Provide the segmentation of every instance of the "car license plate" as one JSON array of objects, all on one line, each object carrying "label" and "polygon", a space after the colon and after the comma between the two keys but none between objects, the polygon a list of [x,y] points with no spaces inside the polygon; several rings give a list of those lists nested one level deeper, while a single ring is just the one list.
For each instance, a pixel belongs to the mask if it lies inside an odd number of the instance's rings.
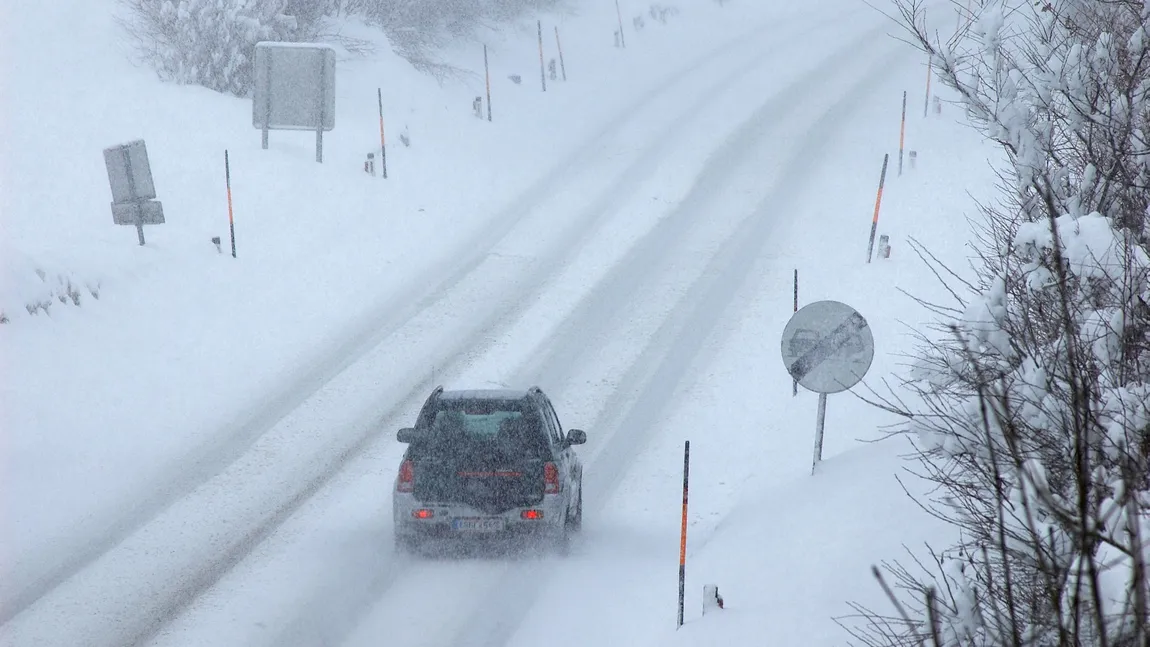
[{"label": "car license plate", "polygon": [[457,531],[468,532],[496,532],[504,530],[504,520],[500,518],[457,518],[452,521],[452,528]]}]

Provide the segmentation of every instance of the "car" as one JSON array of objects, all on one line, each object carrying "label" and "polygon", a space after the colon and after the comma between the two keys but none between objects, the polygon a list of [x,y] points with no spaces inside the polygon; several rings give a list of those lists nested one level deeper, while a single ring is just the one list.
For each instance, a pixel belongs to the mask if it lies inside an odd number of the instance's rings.
[{"label": "car", "polygon": [[502,538],[527,538],[561,554],[567,553],[571,535],[582,528],[583,466],[573,447],[586,443],[586,432],[574,428],[564,433],[552,403],[538,386],[527,389],[444,390],[440,385],[427,397],[413,427],[399,429],[396,440],[407,444],[394,484],[393,511],[396,548],[402,552],[417,552],[430,541]]}]

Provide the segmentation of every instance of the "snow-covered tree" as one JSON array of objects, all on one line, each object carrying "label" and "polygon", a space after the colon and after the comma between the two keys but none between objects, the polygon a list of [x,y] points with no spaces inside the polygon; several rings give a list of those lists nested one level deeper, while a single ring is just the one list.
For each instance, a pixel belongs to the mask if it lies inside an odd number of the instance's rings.
[{"label": "snow-covered tree", "polygon": [[529,13],[563,6],[567,0],[444,0],[436,3],[423,0],[347,0],[349,9],[364,16],[369,22],[378,26],[386,33],[393,49],[417,69],[442,77],[456,71],[439,61],[435,53],[455,39],[471,36],[477,28],[511,22]]},{"label": "snow-covered tree", "polygon": [[130,15],[123,21],[145,60],[153,66],[163,78],[181,83],[197,84],[218,91],[242,96],[248,94],[253,80],[252,64],[255,44],[261,41],[297,41],[310,39],[327,11],[334,9],[331,1],[279,0],[126,0]]},{"label": "snow-covered tree", "polygon": [[[419,70],[443,76],[454,70],[438,61],[436,53],[456,38],[470,36],[479,26],[492,26],[519,18],[529,12],[560,7],[564,0],[122,0],[128,10],[122,23],[133,38],[143,60],[154,67],[163,78],[182,83],[198,84],[215,90],[243,96],[249,92],[253,78],[251,67],[255,43],[262,41],[316,41],[327,18],[334,16],[358,16],[385,31],[393,49]],[[365,43],[336,37],[351,50],[363,48]]]},{"label": "snow-covered tree", "polygon": [[920,449],[920,473],[940,486],[932,511],[957,526],[962,536],[958,544],[932,553],[933,567],[922,571],[887,565],[904,594],[889,590],[897,612],[883,616],[864,609],[869,622],[853,629],[855,637],[869,645],[1023,646],[1150,645],[1150,588],[1146,570],[1150,533],[1150,179],[1150,55],[1146,43],[1150,11],[1141,0],[983,0],[955,3],[961,13],[959,32],[944,42],[927,22],[922,0],[893,0],[912,42],[927,52],[943,83],[957,91],[970,121],[1005,151],[998,202],[982,206],[984,221],[976,241],[978,279],[968,284],[936,264],[938,276],[952,276],[954,304],[936,306],[945,315],[939,338],[924,341],[921,358],[909,379],[911,431]]}]

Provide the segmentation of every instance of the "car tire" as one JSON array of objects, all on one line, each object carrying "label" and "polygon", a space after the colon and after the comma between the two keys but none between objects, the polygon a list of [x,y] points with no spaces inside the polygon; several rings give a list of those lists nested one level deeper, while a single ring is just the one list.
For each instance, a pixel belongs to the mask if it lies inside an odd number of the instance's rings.
[{"label": "car tire", "polygon": [[567,523],[568,529],[575,532],[581,531],[582,527],[583,500],[582,491],[582,485],[580,481],[578,492],[578,496],[576,506],[576,511],[574,516],[568,516]]}]

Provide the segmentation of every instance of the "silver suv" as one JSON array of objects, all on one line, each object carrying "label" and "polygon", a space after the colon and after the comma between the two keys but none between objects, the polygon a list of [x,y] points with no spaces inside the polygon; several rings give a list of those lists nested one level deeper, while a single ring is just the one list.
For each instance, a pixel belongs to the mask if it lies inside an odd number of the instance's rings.
[{"label": "silver suv", "polygon": [[481,539],[519,535],[532,536],[561,554],[567,551],[570,533],[580,529],[582,521],[582,463],[572,447],[586,442],[586,432],[574,428],[564,434],[551,402],[538,387],[523,390],[474,390],[444,391],[442,386],[435,389],[423,405],[414,427],[400,429],[396,440],[408,444],[395,483],[393,506],[396,547],[404,552],[417,549],[426,539]]}]

